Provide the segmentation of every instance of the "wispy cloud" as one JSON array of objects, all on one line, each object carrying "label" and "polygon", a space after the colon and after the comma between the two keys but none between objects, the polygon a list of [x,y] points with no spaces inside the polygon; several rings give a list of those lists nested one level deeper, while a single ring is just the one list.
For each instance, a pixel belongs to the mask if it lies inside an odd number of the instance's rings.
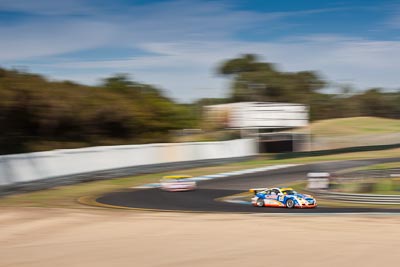
[{"label": "wispy cloud", "polygon": [[94,5],[89,5],[88,1],[76,0],[61,1],[45,0],[24,1],[18,0],[0,0],[0,11],[17,12],[21,12],[29,14],[46,15],[71,15],[84,14],[95,9]]},{"label": "wispy cloud", "polygon": [[[321,8],[283,12],[247,11],[237,9],[228,1],[210,1],[184,0],[139,4],[122,8],[120,3],[109,6],[95,5],[90,1],[38,1],[34,4],[28,1],[19,2],[6,0],[0,2],[0,10],[10,10],[40,14],[26,21],[7,26],[0,26],[0,60],[10,66],[14,64],[25,65],[32,70],[48,75],[53,78],[69,79],[92,84],[97,83],[100,79],[117,72],[132,73],[134,78],[144,82],[157,85],[167,90],[169,95],[181,101],[188,101],[201,97],[217,97],[225,95],[226,79],[216,75],[216,68],[222,61],[246,53],[255,53],[264,57],[266,61],[282,63],[279,67],[284,71],[318,70],[328,79],[338,81],[349,81],[361,88],[373,86],[398,87],[396,68],[400,69],[400,64],[396,60],[400,55],[400,43],[396,41],[378,41],[365,38],[334,34],[283,34],[278,38],[263,38],[257,41],[246,40],[237,35],[241,32],[252,32],[262,27],[264,34],[297,18],[340,11],[347,8]],[[133,48],[141,52],[123,59],[113,60],[108,56],[99,54],[96,60],[81,60],[68,57],[65,53],[106,46]],[[119,12],[110,12],[114,8]]]},{"label": "wispy cloud", "polygon": [[[0,60],[4,61],[17,60],[54,55],[107,45],[117,46],[138,47],[141,43],[154,42],[201,40],[222,40],[229,37],[234,31],[247,27],[251,24],[271,19],[260,14],[238,11],[232,12],[225,9],[225,5],[211,2],[203,4],[197,1],[176,1],[166,3],[162,2],[148,5],[140,5],[128,8],[117,13],[108,13],[103,10],[98,9],[98,13],[83,17],[72,17],[68,18],[56,16],[36,16],[14,25],[0,26],[0,34],[2,38],[0,45]],[[40,1],[36,2],[23,1],[26,5],[21,4],[21,1],[1,1],[0,10],[17,10],[42,13],[62,12],[74,14],[82,9],[91,9],[79,1],[72,1],[69,5],[65,6],[58,1]]]},{"label": "wispy cloud", "polygon": [[58,20],[54,20],[46,22],[42,21],[11,27],[0,27],[0,34],[1,38],[0,47],[0,60],[5,61],[18,60],[30,58],[36,58],[85,49],[108,43],[110,39],[114,36],[114,29],[113,25],[107,23],[94,21],[76,20],[66,22]]},{"label": "wispy cloud", "polygon": [[394,29],[400,29],[400,5],[394,5],[396,6],[392,6],[391,11],[388,13],[390,14],[387,20],[386,21],[385,26]]},{"label": "wispy cloud", "polygon": [[[56,55],[68,52],[108,45],[118,46],[137,47],[150,43],[161,44],[171,42],[210,41],[219,41],[232,40],[236,38],[235,34],[241,31],[250,31],[255,27],[262,25],[270,25],[264,29],[273,28],[272,24],[292,16],[299,16],[333,11],[337,9],[325,9],[305,10],[290,12],[262,12],[235,10],[231,4],[224,2],[206,2],[194,0],[181,0],[138,5],[120,9],[116,12],[107,12],[107,9],[90,5],[88,1],[51,1],[47,0],[33,1],[15,1],[5,0],[0,2],[0,10],[16,10],[42,14],[42,16],[32,18],[16,25],[0,26],[0,33],[2,37],[0,56],[0,60],[17,60],[28,58]],[[74,15],[87,12],[87,16],[82,17],[74,16],[66,18],[62,16],[49,16],[47,15],[68,14]]]},{"label": "wispy cloud", "polygon": [[[347,38],[340,36],[328,36],[324,35],[298,39],[269,42],[240,42],[236,41],[216,42],[158,43],[142,44],[141,48],[152,55],[131,58],[123,60],[58,62],[40,67],[57,70],[61,73],[65,70],[74,70],[80,73],[90,72],[92,84],[108,71],[133,73],[139,80],[157,85],[165,89],[174,88],[170,95],[179,100],[186,101],[205,96],[214,97],[222,96],[227,92],[220,87],[226,85],[225,80],[216,74],[216,69],[222,61],[250,51],[259,55],[265,60],[272,62],[281,62],[277,67],[284,71],[317,70],[326,78],[332,81],[351,83],[359,89],[365,89],[371,87],[386,87],[392,89],[399,88],[397,74],[400,64],[397,60],[400,56],[400,42],[390,41],[374,41],[356,38]],[[97,72],[98,76],[92,75]]]}]

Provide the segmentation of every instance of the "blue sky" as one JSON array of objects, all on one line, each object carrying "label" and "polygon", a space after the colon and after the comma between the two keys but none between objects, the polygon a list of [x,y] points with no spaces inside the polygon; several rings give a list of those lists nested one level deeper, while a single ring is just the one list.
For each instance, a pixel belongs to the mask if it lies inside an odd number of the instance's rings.
[{"label": "blue sky", "polygon": [[304,0],[280,1],[270,0],[224,1],[178,0],[174,1],[82,0],[57,1],[47,0],[25,1],[13,0],[0,0],[0,67],[19,68],[42,74],[51,79],[60,80],[71,80],[87,84],[98,84],[104,78],[117,73],[127,73],[137,81],[152,84],[164,90],[167,95],[181,102],[187,102],[204,97],[224,97],[228,94],[229,80],[215,74],[215,70],[222,61],[246,53],[259,54],[263,60],[276,63],[282,71],[316,70],[331,83],[330,90],[335,90],[335,84],[350,84],[359,90],[375,87],[382,87],[388,90],[396,90],[400,87],[398,71],[400,67],[400,1],[339,0],[325,1]]}]

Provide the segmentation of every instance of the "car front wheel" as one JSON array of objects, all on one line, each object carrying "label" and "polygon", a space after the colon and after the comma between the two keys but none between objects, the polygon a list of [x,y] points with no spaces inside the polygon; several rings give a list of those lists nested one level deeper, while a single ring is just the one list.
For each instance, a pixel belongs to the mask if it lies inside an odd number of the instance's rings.
[{"label": "car front wheel", "polygon": [[259,207],[263,207],[264,205],[264,200],[259,198],[258,200],[257,198],[256,206]]},{"label": "car front wheel", "polygon": [[292,199],[288,199],[286,202],[286,207],[289,208],[293,208],[294,206],[294,201]]}]

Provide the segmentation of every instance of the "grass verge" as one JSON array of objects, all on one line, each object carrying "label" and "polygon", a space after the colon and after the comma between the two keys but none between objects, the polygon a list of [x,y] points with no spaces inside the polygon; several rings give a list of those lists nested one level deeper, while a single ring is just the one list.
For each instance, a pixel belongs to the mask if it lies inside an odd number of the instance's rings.
[{"label": "grass verge", "polygon": [[388,163],[374,164],[372,165],[354,168],[346,169],[341,171],[341,173],[355,172],[357,171],[376,170],[383,170],[396,169],[400,168],[400,162],[392,162]]},{"label": "grass verge", "polygon": [[317,136],[343,136],[366,135],[387,134],[400,132],[400,120],[375,117],[353,117],[349,118],[343,118],[324,120],[311,123],[311,131]]}]

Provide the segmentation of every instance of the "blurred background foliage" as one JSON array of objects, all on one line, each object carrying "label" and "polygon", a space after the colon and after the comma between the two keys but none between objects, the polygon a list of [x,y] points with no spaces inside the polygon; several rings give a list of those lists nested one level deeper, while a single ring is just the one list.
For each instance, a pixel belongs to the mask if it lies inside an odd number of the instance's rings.
[{"label": "blurred background foliage", "polygon": [[0,69],[0,150],[1,154],[46,150],[58,148],[72,148],[88,146],[126,144],[137,143],[164,142],[170,142],[170,130],[195,127],[196,117],[190,105],[177,104],[163,95],[161,91],[151,86],[130,81],[126,75],[118,75],[104,80],[103,84],[99,86],[86,86],[67,81],[63,82],[55,82],[49,81],[38,75],[11,70]]},{"label": "blurred background foliage", "polygon": [[228,60],[222,63],[218,69],[218,73],[224,76],[228,76],[232,79],[230,99],[226,102],[249,101],[283,102],[307,104],[310,108],[311,121],[325,119],[362,116],[373,116],[391,118],[400,118],[400,89],[396,92],[386,92],[381,88],[371,88],[361,92],[358,92],[349,85],[334,85],[339,93],[327,93],[325,89],[333,86],[326,82],[315,72],[311,71],[289,72],[280,72],[274,64],[259,61],[256,55],[247,54],[237,58]]},{"label": "blurred background foliage", "polygon": [[[230,95],[226,98],[205,98],[189,104],[179,104],[165,96],[162,91],[150,85],[138,83],[121,74],[105,79],[100,86],[87,86],[68,81],[50,81],[41,76],[17,70],[0,69],[0,154],[4,154],[65,148],[72,148],[88,146],[166,142],[186,140],[175,136],[186,135],[181,129],[208,129],[201,117],[203,106],[243,101],[291,102],[310,105],[311,120],[363,116],[373,116],[400,119],[400,92],[387,92],[379,88],[372,88],[362,92],[357,92],[347,84],[340,87],[340,93],[333,94],[323,91],[329,85],[314,71],[288,72],[279,71],[273,63],[260,62],[256,55],[248,54],[223,62],[218,69],[218,74],[231,79]],[[203,140],[223,140],[238,137],[237,132],[225,131],[219,134],[201,133]]]}]

